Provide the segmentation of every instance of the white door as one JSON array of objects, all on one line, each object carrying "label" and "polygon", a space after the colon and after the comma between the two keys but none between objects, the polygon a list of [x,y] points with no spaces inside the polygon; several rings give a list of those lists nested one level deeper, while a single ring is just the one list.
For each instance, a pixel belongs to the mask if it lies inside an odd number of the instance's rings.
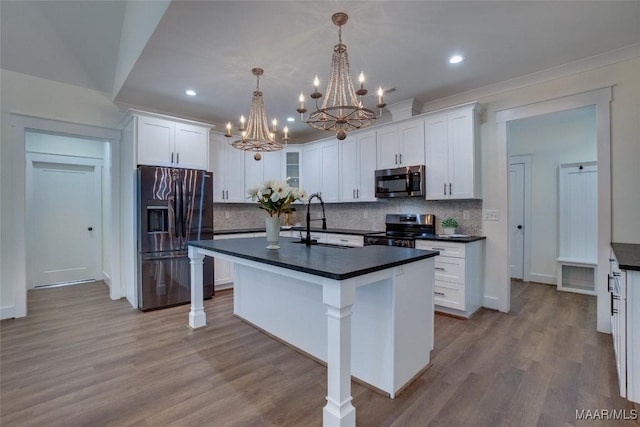
[{"label": "white door", "polygon": [[509,217],[510,261],[510,273],[512,278],[523,279],[524,265],[524,218],[525,184],[524,163],[509,164],[509,175],[508,184],[509,190]]},{"label": "white door", "polygon": [[100,279],[101,249],[101,168],[92,165],[66,164],[35,161],[30,164],[31,174],[27,207],[27,233],[28,237],[27,256],[27,272],[29,287],[41,285]]}]

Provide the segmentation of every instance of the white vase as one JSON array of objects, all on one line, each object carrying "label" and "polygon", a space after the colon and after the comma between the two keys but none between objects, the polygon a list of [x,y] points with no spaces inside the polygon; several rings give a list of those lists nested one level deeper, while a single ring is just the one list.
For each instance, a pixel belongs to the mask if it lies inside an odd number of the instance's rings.
[{"label": "white vase", "polygon": [[456,228],[447,227],[443,227],[443,233],[446,235],[450,235],[455,234]]},{"label": "white vase", "polygon": [[267,249],[278,249],[281,247],[278,244],[280,232],[280,217],[276,216],[265,217],[266,231],[266,239],[268,243]]}]

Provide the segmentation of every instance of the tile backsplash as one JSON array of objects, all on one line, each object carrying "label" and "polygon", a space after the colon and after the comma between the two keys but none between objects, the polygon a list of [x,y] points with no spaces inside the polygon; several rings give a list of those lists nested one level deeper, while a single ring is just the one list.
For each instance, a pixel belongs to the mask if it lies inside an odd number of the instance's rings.
[{"label": "tile backsplash", "polygon": [[[367,230],[383,231],[385,227],[385,214],[390,213],[431,213],[435,215],[437,225],[436,232],[441,234],[442,230],[440,222],[444,217],[454,217],[459,224],[457,233],[473,235],[482,235],[482,200],[462,200],[428,201],[421,198],[403,198],[357,203],[326,203],[325,208],[328,228]],[[258,208],[257,203],[234,204],[230,203],[214,203],[214,230],[221,230],[252,228],[263,228],[266,212]],[[291,222],[305,224],[306,208],[300,205],[297,211],[291,215]],[[315,199],[310,207],[312,218],[322,217],[320,205]],[[463,212],[468,211],[469,219],[463,219]],[[312,226],[319,227],[321,222],[313,222]]]}]

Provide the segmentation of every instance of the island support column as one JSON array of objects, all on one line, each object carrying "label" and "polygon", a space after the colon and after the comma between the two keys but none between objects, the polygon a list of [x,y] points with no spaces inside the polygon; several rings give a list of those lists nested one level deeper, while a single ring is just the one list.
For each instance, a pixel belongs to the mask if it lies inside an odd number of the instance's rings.
[{"label": "island support column", "polygon": [[352,398],[351,393],[351,308],[355,301],[356,291],[356,282],[352,280],[338,281],[325,279],[323,283],[323,302],[327,307],[327,326],[328,342],[327,365],[327,403],[323,410],[323,427],[355,427],[356,412],[351,402]]},{"label": "island support column", "polygon": [[204,311],[203,288],[203,267],[205,255],[199,252],[197,248],[190,246],[188,248],[188,254],[190,259],[191,307],[189,315],[189,326],[194,329],[206,326],[206,314]]}]

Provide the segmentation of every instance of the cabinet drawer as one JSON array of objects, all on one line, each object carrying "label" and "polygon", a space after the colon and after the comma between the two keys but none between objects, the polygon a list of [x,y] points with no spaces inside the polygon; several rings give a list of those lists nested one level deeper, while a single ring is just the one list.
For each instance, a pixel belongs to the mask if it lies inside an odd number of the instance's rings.
[{"label": "cabinet drawer", "polygon": [[434,305],[451,308],[464,311],[465,309],[465,291],[463,285],[449,283],[436,280],[434,291]]},{"label": "cabinet drawer", "polygon": [[348,246],[360,247],[364,245],[364,240],[363,236],[353,235],[338,234],[334,234],[328,233],[326,236],[326,243]]},{"label": "cabinet drawer", "polygon": [[455,258],[449,257],[439,256],[435,258],[435,263],[434,268],[436,281],[441,281],[462,284],[464,284],[465,272],[465,260],[460,258]]},{"label": "cabinet drawer", "polygon": [[422,241],[418,240],[416,243],[416,249],[440,251],[440,256],[463,258],[465,257],[465,243],[455,243],[435,241]]}]

